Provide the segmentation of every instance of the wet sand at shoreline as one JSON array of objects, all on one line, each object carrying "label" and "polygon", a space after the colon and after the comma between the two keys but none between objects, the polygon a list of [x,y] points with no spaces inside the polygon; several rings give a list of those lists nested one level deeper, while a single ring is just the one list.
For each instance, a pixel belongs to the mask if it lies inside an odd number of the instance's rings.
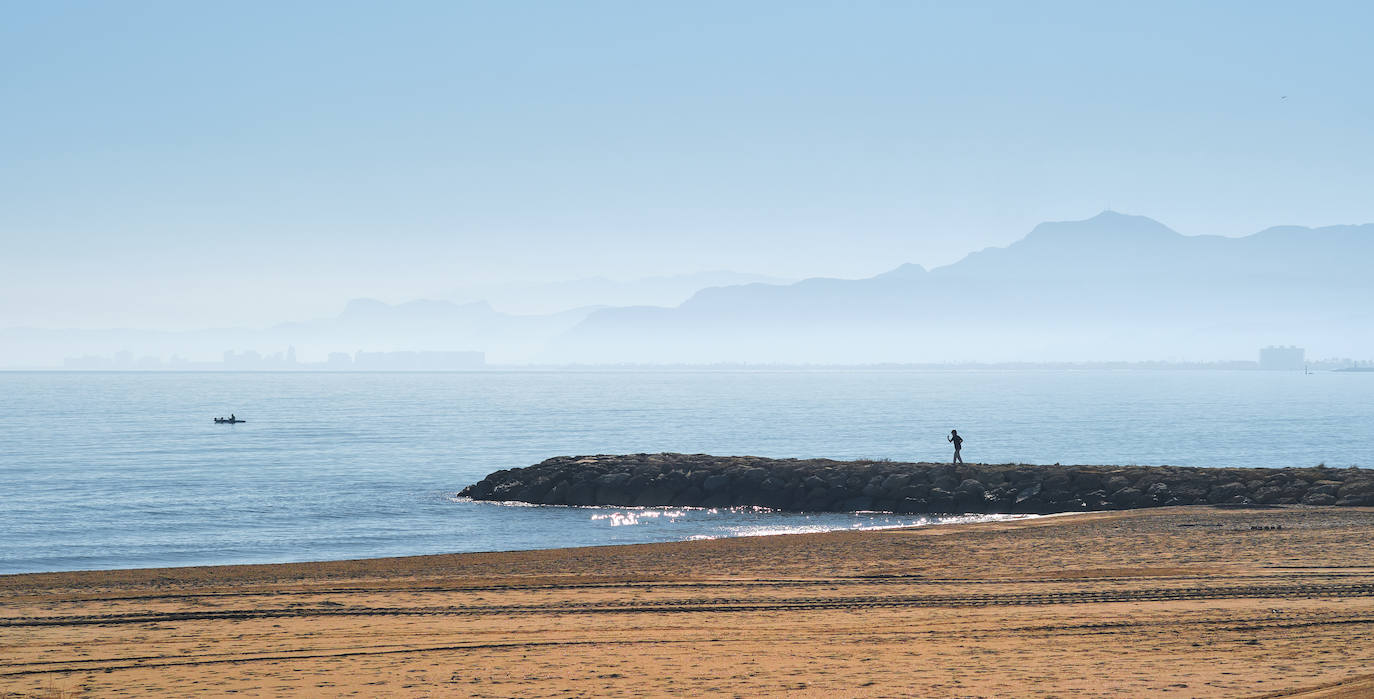
[{"label": "wet sand at shoreline", "polygon": [[841,532],[609,547],[293,564],[57,573],[0,577],[0,696],[442,696],[520,697],[721,695],[998,697],[1145,696],[1175,697],[1296,696],[1329,699],[1374,696],[1374,510],[1363,508],[1222,509],[1192,506],[871,532]]}]

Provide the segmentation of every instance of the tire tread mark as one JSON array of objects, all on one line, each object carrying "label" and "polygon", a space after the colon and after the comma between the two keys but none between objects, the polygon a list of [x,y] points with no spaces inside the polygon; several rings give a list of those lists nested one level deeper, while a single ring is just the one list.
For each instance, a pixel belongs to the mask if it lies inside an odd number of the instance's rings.
[{"label": "tire tread mark", "polygon": [[1309,585],[1164,588],[1125,590],[985,594],[840,597],[817,597],[759,601],[754,599],[724,598],[586,603],[567,602],[542,605],[387,607],[289,608],[158,612],[44,617],[0,618],[0,627],[111,625],[210,620],[239,620],[341,616],[416,616],[443,615],[649,613],[792,611],[868,608],[1009,606],[1253,598],[1374,597],[1374,584],[1349,585]]}]

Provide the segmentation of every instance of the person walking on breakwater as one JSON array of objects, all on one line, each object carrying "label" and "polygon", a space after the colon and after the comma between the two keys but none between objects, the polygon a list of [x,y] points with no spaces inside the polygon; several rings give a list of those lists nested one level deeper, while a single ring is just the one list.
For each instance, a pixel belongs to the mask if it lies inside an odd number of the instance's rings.
[{"label": "person walking on breakwater", "polygon": [[951,430],[951,434],[946,440],[954,445],[954,454],[951,464],[958,463],[963,463],[960,452],[963,441],[962,437],[958,435],[957,430]]}]

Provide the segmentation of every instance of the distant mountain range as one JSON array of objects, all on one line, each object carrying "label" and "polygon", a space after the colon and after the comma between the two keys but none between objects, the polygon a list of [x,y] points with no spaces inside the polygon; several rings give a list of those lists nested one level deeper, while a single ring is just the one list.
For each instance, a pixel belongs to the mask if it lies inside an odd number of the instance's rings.
[{"label": "distant mountain range", "polygon": [[623,281],[597,277],[542,283],[522,283],[516,282],[480,285],[458,288],[446,293],[444,297],[461,302],[483,300],[502,312],[517,314],[550,314],[573,308],[596,306],[676,306],[704,288],[752,283],[784,284],[793,281],[764,275],[722,270],[713,270],[686,274],[647,277]]},{"label": "distant mountain range", "polygon": [[[330,351],[479,350],[495,363],[839,363],[1249,359],[1262,345],[1306,345],[1312,355],[1369,358],[1374,352],[1374,224],[1318,228],[1276,227],[1243,238],[1184,236],[1149,218],[1106,212],[1084,221],[1043,223],[1016,244],[973,253],[956,263],[929,270],[907,263],[872,278],[854,280],[815,278],[792,283],[734,283],[700,288],[678,306],[579,307],[561,312],[521,315],[496,310],[487,302],[418,301],[393,305],[366,299],[350,301],[339,316],[261,329],[231,329],[173,333],[135,330],[0,330],[0,365],[55,365],[68,355],[127,353],[212,359],[230,348],[274,352],[294,345],[301,356],[317,361]],[[634,294],[659,284],[661,293],[681,293],[683,285],[753,278],[735,273],[716,272],[646,281]],[[566,283],[566,303],[607,291],[597,279]],[[547,300],[560,289],[556,283],[533,295]]]},{"label": "distant mountain range", "polygon": [[611,308],[598,310],[549,345],[545,357],[562,361],[605,362],[811,362],[815,363],[1213,358],[1250,358],[1262,344],[1304,344],[1324,354],[1371,355],[1374,288],[1374,225],[1271,228],[1246,237],[1184,236],[1149,218],[1105,212],[1084,221],[1043,223],[1014,245],[975,252],[954,264],[930,270],[909,263],[867,280],[809,279],[789,285],[752,284],[704,289],[676,308]]}]

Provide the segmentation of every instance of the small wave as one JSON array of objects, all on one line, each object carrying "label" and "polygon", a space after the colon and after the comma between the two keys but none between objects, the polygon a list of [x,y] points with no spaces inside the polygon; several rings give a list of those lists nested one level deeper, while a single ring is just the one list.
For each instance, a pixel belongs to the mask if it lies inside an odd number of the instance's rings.
[{"label": "small wave", "polygon": [[642,520],[666,519],[671,522],[686,515],[685,511],[681,509],[657,510],[644,509],[646,510],[615,511],[605,514],[594,514],[589,518],[593,521],[608,520],[611,526],[630,526],[640,524]]},{"label": "small wave", "polygon": [[800,524],[780,524],[774,523],[751,525],[735,525],[726,528],[730,537],[755,536],[770,536],[792,534],[823,533],[833,531],[873,531],[954,524],[1016,520],[1035,518],[1040,515],[1018,514],[972,514],[940,517],[920,517],[915,519],[902,521],[864,522],[827,522]]}]

